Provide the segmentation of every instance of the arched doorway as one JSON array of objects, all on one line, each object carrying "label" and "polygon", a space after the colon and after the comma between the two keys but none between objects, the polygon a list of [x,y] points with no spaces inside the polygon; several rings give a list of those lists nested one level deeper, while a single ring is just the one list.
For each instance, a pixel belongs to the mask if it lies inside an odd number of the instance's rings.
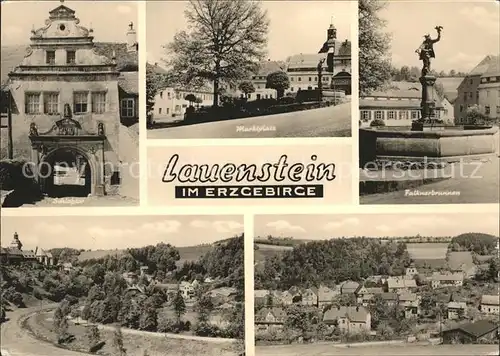
[{"label": "arched doorway", "polygon": [[50,197],[87,197],[92,191],[92,168],[90,162],[83,154],[72,148],[59,148],[48,154],[46,158],[40,166],[40,177],[42,180],[42,190]]}]

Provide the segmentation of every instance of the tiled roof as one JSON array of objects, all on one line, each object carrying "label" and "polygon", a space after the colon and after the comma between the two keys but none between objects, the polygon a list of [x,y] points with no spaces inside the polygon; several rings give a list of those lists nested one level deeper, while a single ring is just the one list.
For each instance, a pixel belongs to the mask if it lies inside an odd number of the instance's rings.
[{"label": "tiled roof", "polygon": [[500,303],[500,299],[499,295],[483,295],[481,299],[481,304],[495,305],[499,305]]},{"label": "tiled roof", "polygon": [[158,74],[164,74],[164,75],[168,74],[167,70],[161,66],[155,63],[155,64],[146,63],[146,68],[155,72]]},{"label": "tiled roof", "polygon": [[138,72],[122,72],[119,77],[118,80],[119,87],[127,93],[129,94],[133,94],[138,95],[139,89],[139,87]]},{"label": "tiled roof", "polygon": [[357,307],[353,306],[347,307],[344,306],[340,307],[333,307],[325,312],[323,319],[323,321],[332,321],[336,320],[340,318],[347,317],[350,321],[357,322],[366,322],[367,317],[369,313],[364,307]]},{"label": "tiled roof", "polygon": [[463,281],[464,277],[463,273],[447,273],[443,274],[439,273],[434,273],[432,276],[432,280],[441,281]]},{"label": "tiled roof", "polygon": [[399,278],[395,277],[391,277],[387,279],[388,287],[389,288],[405,288],[416,287],[416,281],[413,279]]},{"label": "tiled roof", "polygon": [[488,70],[492,62],[498,61],[498,56],[491,55],[487,55],[484,59],[479,62],[468,74],[468,76],[482,75],[484,73]]},{"label": "tiled roof", "polygon": [[7,254],[12,255],[19,256],[23,256],[23,252],[17,248],[5,248]]},{"label": "tiled roof", "polygon": [[393,293],[389,292],[390,293],[383,293],[380,295],[383,300],[390,301],[396,301],[398,299],[398,295],[397,293]]},{"label": "tiled roof", "polygon": [[278,307],[274,307],[270,308],[263,308],[257,312],[255,318],[257,322],[265,322],[266,318],[269,313],[272,313],[276,319],[277,324],[278,323],[283,323],[286,316],[286,315],[283,309]]},{"label": "tiled roof", "polygon": [[458,302],[450,301],[447,306],[448,308],[457,309],[466,309],[466,303],[464,302]]},{"label": "tiled roof", "polygon": [[500,75],[500,56],[496,56],[492,58],[486,70],[482,75],[482,77],[496,76]]},{"label": "tiled roof", "polygon": [[372,100],[360,98],[359,101],[359,105],[360,109],[372,109],[370,108],[376,109],[380,108],[381,109],[403,109],[403,108],[415,110],[420,110],[420,101],[411,99],[391,100]]},{"label": "tiled roof", "polygon": [[480,320],[473,323],[469,323],[463,324],[451,330],[461,330],[462,331],[477,338],[489,333],[493,331],[498,329],[499,326],[492,323],[486,320]]},{"label": "tiled roof", "polygon": [[279,71],[286,70],[286,63],[285,63],[281,61],[273,61],[267,60],[269,61],[263,61],[259,63],[259,68],[257,74],[256,72],[256,76],[266,76],[271,73],[274,72]]},{"label": "tiled roof", "polygon": [[341,286],[341,291],[344,293],[353,293],[358,289],[360,285],[358,282],[350,281],[345,281]]},{"label": "tiled roof", "polygon": [[368,294],[379,294],[383,293],[383,288],[379,287],[368,287],[370,288],[365,288]]},{"label": "tiled roof", "polygon": [[403,293],[398,296],[399,301],[416,301],[417,299],[417,294],[413,293]]}]

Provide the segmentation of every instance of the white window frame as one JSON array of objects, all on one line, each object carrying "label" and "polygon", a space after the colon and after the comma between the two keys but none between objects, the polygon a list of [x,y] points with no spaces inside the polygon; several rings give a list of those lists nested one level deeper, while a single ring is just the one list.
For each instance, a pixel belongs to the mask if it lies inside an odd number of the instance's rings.
[{"label": "white window frame", "polygon": [[[91,93],[91,101],[92,113],[97,114],[102,114],[106,112],[106,102],[107,96],[105,91],[97,91]],[[93,99],[97,99],[99,98],[103,98],[103,101],[98,101]]]},{"label": "white window frame", "polygon": [[[76,51],[74,50],[67,50],[66,53],[66,64],[76,64]],[[70,62],[69,55],[71,53],[75,54],[74,55],[72,62],[71,60]]]},{"label": "white window frame", "polygon": [[[42,98],[41,92],[26,92],[25,95],[25,113],[28,114],[34,115],[35,114],[41,114],[40,110],[40,106],[41,96]],[[29,97],[37,98],[38,99],[33,102],[29,102]]]},{"label": "white window frame", "polygon": [[[43,95],[43,113],[47,115],[58,115],[59,113],[59,93],[57,92],[44,92]],[[55,97],[55,102],[49,102],[49,100]]]},{"label": "white window frame", "polygon": [[392,110],[389,110],[388,113],[388,119],[393,120],[397,119],[396,118],[396,111]]},{"label": "white window frame", "polygon": [[[89,109],[88,104],[88,92],[86,91],[75,91],[73,94],[73,113],[76,114],[83,114],[88,113]],[[85,105],[85,111],[81,110],[77,110],[77,105]],[[82,102],[77,102],[77,98],[80,96],[82,97],[85,96],[85,102],[81,101]]]},{"label": "white window frame", "polygon": [[[120,116],[124,118],[131,118],[135,117],[135,100],[132,98],[123,98],[122,100],[121,98],[120,109]],[[124,104],[127,103],[126,105],[127,105],[125,108]]]},{"label": "white window frame", "polygon": [[408,118],[408,114],[406,110],[401,110],[400,112],[399,110],[398,116],[399,114],[399,119],[402,120],[407,120]]},{"label": "white window frame", "polygon": [[375,119],[378,120],[384,120],[384,112],[382,110],[378,110],[376,111],[375,112]]},{"label": "white window frame", "polygon": [[369,121],[370,119],[370,111],[368,110],[361,110],[361,119],[364,121]]}]

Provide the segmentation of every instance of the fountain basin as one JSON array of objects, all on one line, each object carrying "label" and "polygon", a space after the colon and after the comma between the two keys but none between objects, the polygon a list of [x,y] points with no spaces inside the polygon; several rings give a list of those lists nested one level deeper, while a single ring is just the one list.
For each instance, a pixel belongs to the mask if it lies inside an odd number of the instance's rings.
[{"label": "fountain basin", "polygon": [[478,129],[450,129],[431,131],[392,130],[384,128],[359,128],[360,161],[361,165],[377,160],[406,161],[418,162],[423,161],[450,162],[479,159],[497,154],[499,145],[498,126]]}]

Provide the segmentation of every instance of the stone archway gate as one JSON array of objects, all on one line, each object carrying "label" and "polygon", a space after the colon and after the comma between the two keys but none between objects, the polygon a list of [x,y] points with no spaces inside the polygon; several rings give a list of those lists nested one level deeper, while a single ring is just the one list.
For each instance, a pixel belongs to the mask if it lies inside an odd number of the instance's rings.
[{"label": "stone archway gate", "polygon": [[31,143],[31,159],[33,174],[41,189],[45,194],[45,181],[48,177],[44,176],[41,171],[41,166],[50,164],[50,158],[53,154],[62,149],[72,151],[80,154],[87,160],[90,167],[91,182],[90,187],[90,194],[100,196],[105,195],[104,167],[105,157],[105,143],[106,137],[104,131],[104,124],[98,123],[96,132],[92,133],[84,131],[79,122],[70,118],[64,118],[57,121],[50,130],[44,133],[39,133],[35,123],[31,123],[29,136]]}]

